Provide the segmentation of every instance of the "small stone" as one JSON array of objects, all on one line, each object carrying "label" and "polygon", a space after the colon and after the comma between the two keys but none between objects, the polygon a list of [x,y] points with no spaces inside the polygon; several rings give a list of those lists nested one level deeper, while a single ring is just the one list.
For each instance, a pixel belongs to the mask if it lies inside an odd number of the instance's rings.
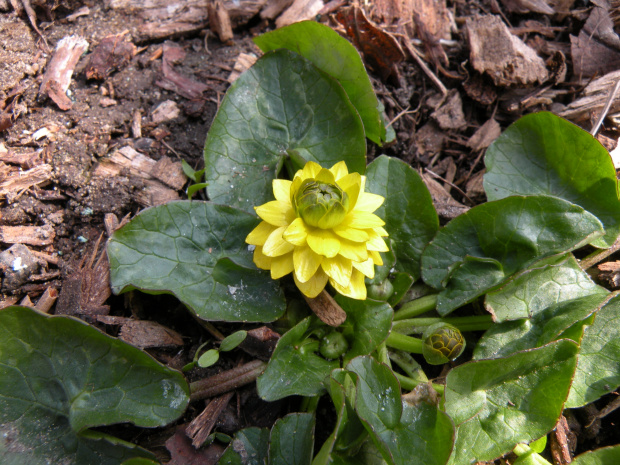
[{"label": "small stone", "polygon": [[16,244],[11,247],[0,254],[0,267],[3,273],[1,291],[6,292],[14,291],[27,282],[28,278],[39,270],[40,264],[37,259],[25,245],[21,244]]},{"label": "small stone", "polygon": [[166,122],[177,118],[180,114],[180,109],[176,102],[171,100],[167,100],[158,105],[153,112],[151,117],[154,124],[158,124]]}]

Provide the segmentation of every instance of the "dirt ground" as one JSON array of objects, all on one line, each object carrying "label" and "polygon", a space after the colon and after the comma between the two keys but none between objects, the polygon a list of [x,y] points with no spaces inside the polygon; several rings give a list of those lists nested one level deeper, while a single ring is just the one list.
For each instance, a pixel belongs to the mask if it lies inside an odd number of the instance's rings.
[{"label": "dirt ground", "polygon": [[[139,8],[114,7],[123,1],[72,0],[65,2],[0,1],[0,101],[0,266],[2,270],[2,307],[17,303],[34,304],[44,311],[77,315],[116,336],[127,317],[156,321],[170,330],[168,339],[143,346],[156,358],[177,368],[184,365],[213,328],[201,329],[173,298],[132,293],[125,296],[110,296],[106,258],[100,255],[105,238],[123,218],[149,206],[185,196],[187,181],[181,170],[181,159],[197,170],[203,167],[202,151],[205,137],[236,66],[261,54],[250,38],[275,27],[274,21],[254,13],[233,21],[234,37],[223,42],[206,20],[191,29],[158,34],[145,27],[154,21]],[[602,0],[593,3],[567,0],[532,1],[510,0],[389,2],[384,0],[360,5],[373,24],[365,25],[347,1],[332,2],[312,16],[346,34],[362,51],[374,85],[395,133],[395,141],[381,148],[369,142],[368,159],[383,153],[401,158],[423,173],[444,223],[484,199],[481,183],[483,151],[500,132],[524,113],[549,109],[590,130],[602,112],[620,65],[620,39],[614,29],[619,12]],[[156,452],[161,460],[179,464],[188,463],[199,453],[204,463],[215,463],[223,448],[216,444],[197,453],[177,428],[195,418],[204,406],[193,405],[178,425],[148,433],[128,425],[105,429]],[[264,404],[249,387],[238,390],[217,419],[217,430],[230,435],[244,426],[268,426],[289,409],[288,403]],[[613,415],[597,423],[598,431],[583,426],[590,412],[570,423],[579,451],[620,441]],[[617,146],[619,99],[613,99],[598,138],[611,151]],[[224,357],[215,368],[191,374],[200,378],[236,365],[237,359]],[[8,265],[16,254],[32,265],[27,273],[16,273]],[[51,71],[61,41],[71,39],[65,50],[71,56]],[[476,47],[488,40],[497,41],[496,59]],[[397,23],[409,4],[412,21]],[[616,288],[618,279],[607,273],[607,287]],[[237,328],[230,325],[217,328],[226,334]],[[502,69],[492,63],[508,58]],[[605,397],[597,407],[601,408],[611,400]],[[138,337],[127,329],[124,338]],[[598,91],[591,86],[602,78]]]}]

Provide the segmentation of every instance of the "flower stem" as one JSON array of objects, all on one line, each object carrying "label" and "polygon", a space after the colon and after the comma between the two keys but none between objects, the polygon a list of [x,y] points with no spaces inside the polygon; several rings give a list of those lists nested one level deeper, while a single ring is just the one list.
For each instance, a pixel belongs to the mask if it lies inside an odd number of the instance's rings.
[{"label": "flower stem", "polygon": [[552,464],[530,448],[527,444],[517,444],[513,451],[517,456],[530,459],[527,463],[534,465],[552,465]]},{"label": "flower stem", "polygon": [[402,350],[409,353],[413,353],[422,354],[423,341],[420,339],[405,335],[398,332],[392,331],[389,335],[386,341],[386,345],[389,347]]},{"label": "flower stem", "polygon": [[[420,382],[396,372],[394,374],[398,380],[400,384],[402,389],[406,390],[411,391],[417,386],[422,383]],[[440,395],[443,395],[444,391],[444,385],[439,384],[435,383],[431,383],[432,388]]]},{"label": "flower stem", "polygon": [[453,325],[461,331],[476,331],[489,329],[493,324],[492,315],[480,315],[478,316],[458,317],[436,318],[417,318],[403,319],[393,322],[392,331],[404,334],[422,333],[425,327],[438,323],[447,323]]},{"label": "flower stem", "polygon": [[436,308],[437,300],[437,294],[433,294],[424,296],[403,304],[399,310],[394,313],[394,321],[412,318],[427,312]]}]

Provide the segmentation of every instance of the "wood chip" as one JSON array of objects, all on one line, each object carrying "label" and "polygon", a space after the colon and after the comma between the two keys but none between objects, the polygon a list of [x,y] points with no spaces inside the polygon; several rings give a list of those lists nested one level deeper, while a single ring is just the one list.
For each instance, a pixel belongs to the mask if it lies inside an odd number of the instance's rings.
[{"label": "wood chip", "polygon": [[469,210],[469,208],[455,200],[443,187],[440,183],[435,180],[432,176],[425,173],[422,177],[431,195],[434,205],[439,216],[445,219],[453,219]]},{"label": "wood chip", "polygon": [[39,93],[47,96],[53,100],[61,110],[68,110],[72,108],[73,104],[71,100],[67,97],[66,92],[69,87],[74,69],[80,57],[88,48],[89,44],[85,39],[77,35],[73,35],[64,38],[59,41],[55,51],[47,67],[41,83]]},{"label": "wood chip", "polygon": [[104,38],[101,41],[95,48],[89,57],[85,72],[87,79],[92,79],[103,80],[113,72],[126,66],[137,53],[137,47],[128,39],[128,30],[119,34],[111,35]]},{"label": "wood chip", "polygon": [[211,400],[203,411],[190,423],[186,429],[186,433],[192,440],[192,444],[195,448],[199,448],[205,441],[211,432],[224,408],[226,407],[234,394],[234,392],[229,392]]},{"label": "wood chip", "polygon": [[52,244],[56,234],[53,227],[49,225],[44,225],[42,226],[0,226],[0,242],[7,244],[25,244],[35,246],[44,246]]},{"label": "wood chip", "polygon": [[466,145],[474,151],[480,151],[488,148],[491,143],[501,135],[501,128],[499,124],[495,119],[491,118],[484,123],[469,139]]},{"label": "wood chip", "polygon": [[467,125],[463,111],[461,98],[459,93],[455,88],[449,92],[447,99],[438,109],[433,112],[432,116],[438,124],[441,129],[446,130],[454,130],[459,131],[465,129]]},{"label": "wood chip", "polygon": [[229,83],[233,83],[240,75],[248,69],[256,62],[258,58],[254,55],[244,53],[240,53],[237,58],[233,67],[233,70],[227,79]]},{"label": "wood chip", "polygon": [[210,28],[219,38],[222,43],[231,43],[233,36],[232,26],[228,12],[220,0],[207,0],[207,8]]},{"label": "wood chip", "polygon": [[182,337],[179,333],[156,322],[147,320],[130,320],[123,324],[120,331],[119,338],[128,343],[142,349],[158,347],[169,347],[182,346],[184,342]]},{"label": "wood chip", "polygon": [[[603,108],[610,93],[620,78],[620,71],[613,71],[589,83],[583,91],[583,97],[570,103],[565,110],[559,113],[559,116],[569,119],[574,122],[589,126],[591,113],[598,114]],[[620,92],[615,96],[608,113],[612,114],[620,112]]]},{"label": "wood chip", "polygon": [[324,5],[323,0],[294,0],[290,7],[276,19],[276,27],[280,28],[297,22],[314,18],[323,7]]},{"label": "wood chip", "polygon": [[34,186],[38,186],[46,184],[50,181],[53,175],[53,169],[51,165],[47,164],[42,164],[36,166],[29,170],[25,171],[13,171],[0,182],[0,198],[5,198],[10,204],[26,190]]},{"label": "wood chip", "polygon": [[529,47],[517,37],[513,35],[499,17],[490,15],[480,17],[467,19],[465,28],[467,40],[470,48],[470,58],[474,69],[481,73],[485,73],[490,76],[497,86],[514,86],[531,85],[544,82],[549,77],[543,60]]},{"label": "wood chip", "polygon": [[272,20],[275,18],[292,4],[293,0],[268,0],[266,4],[260,13],[260,18],[266,20]]},{"label": "wood chip", "polygon": [[203,98],[203,92],[209,89],[208,85],[182,75],[176,72],[173,67],[173,63],[178,58],[178,54],[182,49],[174,45],[164,44],[163,49],[162,68],[163,76],[156,81],[156,85],[163,88],[174,92],[190,100]]},{"label": "wood chip", "polygon": [[318,296],[314,298],[304,297],[309,306],[321,321],[331,326],[336,327],[342,324],[346,319],[346,313],[324,289]]}]

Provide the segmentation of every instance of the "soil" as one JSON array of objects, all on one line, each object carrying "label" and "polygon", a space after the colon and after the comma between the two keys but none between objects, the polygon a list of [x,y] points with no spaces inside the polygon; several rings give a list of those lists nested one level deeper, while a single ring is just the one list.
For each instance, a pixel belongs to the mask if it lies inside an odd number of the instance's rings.
[{"label": "soil", "polygon": [[[233,39],[224,44],[208,28],[159,39],[145,39],[137,32],[145,19],[137,13],[107,7],[95,0],[70,0],[66,2],[39,1],[35,7],[39,36],[25,13],[10,11],[0,16],[0,134],[0,234],[4,249],[21,242],[33,252],[38,271],[28,276],[12,277],[4,265],[2,305],[42,303],[45,294],[61,295],[56,308],[42,310],[79,315],[114,336],[121,326],[101,317],[148,319],[159,323],[182,337],[182,343],[162,348],[148,347],[149,354],[178,369],[187,363],[200,345],[219,330],[227,334],[239,328],[252,329],[250,325],[220,325],[203,329],[173,297],[130,293],[124,296],[110,296],[105,261],[95,264],[101,253],[100,237],[105,238],[118,222],[163,199],[184,198],[184,187],[149,170],[158,163],[169,163],[179,172],[181,159],[197,170],[203,167],[202,151],[206,134],[229,84],[229,77],[240,54],[261,55],[251,40],[252,36],[274,28],[274,23],[255,17],[235,29]],[[507,9],[506,5],[537,3],[482,1],[449,1],[451,40],[426,40],[445,33],[429,29],[441,23],[439,15],[425,26],[418,16],[417,30],[398,30],[372,11],[367,14],[397,38],[404,33],[414,34],[421,61],[402,48],[388,64],[377,60],[394,46],[386,42],[379,53],[364,49],[364,38],[357,46],[362,49],[374,86],[395,132],[396,140],[383,148],[368,142],[368,161],[382,153],[401,158],[425,174],[443,223],[484,199],[481,183],[483,151],[500,131],[524,113],[545,109],[560,112],[579,98],[589,79],[575,73],[571,57],[571,36],[579,36],[592,8],[584,2],[548,2],[563,14],[543,15],[535,11]],[[535,77],[515,84],[515,77],[481,73],[465,43],[467,18],[492,12],[510,21],[514,32],[547,62],[546,69],[570,70],[556,81]],[[203,410],[202,402],[193,404],[178,424],[148,432],[125,424],[104,430],[154,451],[162,462],[189,463],[196,453],[180,430]],[[229,435],[246,426],[268,426],[295,407],[295,400],[267,404],[259,400],[252,386],[240,388],[220,413],[215,430]],[[77,34],[88,42],[88,52],[79,57],[66,92],[71,108],[63,110],[39,88],[60,39]],[[620,442],[614,414],[595,424],[600,434],[586,427],[589,411],[581,410],[568,420],[577,440],[577,452]],[[105,76],[88,79],[89,57],[107,36],[122,35],[134,48],[127,58],[107,67]],[[191,89],[159,85],[165,74],[163,58],[168,50],[182,51],[172,62],[175,72],[203,85],[197,98],[187,98]],[[225,355],[215,367],[190,372],[195,380],[228,369],[248,360]],[[610,149],[614,149],[619,135],[614,118],[608,118],[599,138]],[[223,447],[215,444],[200,451],[202,463],[215,463]],[[40,179],[27,185],[5,183],[21,175],[33,177],[35,168]],[[342,1],[340,7],[319,18],[336,27],[335,16],[347,6]],[[121,166],[112,155],[122,149],[135,158]],[[576,121],[587,129],[600,113],[599,109]],[[87,6],[88,14],[73,19],[70,15]],[[595,407],[602,408],[611,401],[611,395],[600,400]],[[10,235],[13,227],[25,227],[17,237]],[[590,75],[595,78],[611,70],[601,69]],[[169,110],[157,107],[168,101]]]}]

